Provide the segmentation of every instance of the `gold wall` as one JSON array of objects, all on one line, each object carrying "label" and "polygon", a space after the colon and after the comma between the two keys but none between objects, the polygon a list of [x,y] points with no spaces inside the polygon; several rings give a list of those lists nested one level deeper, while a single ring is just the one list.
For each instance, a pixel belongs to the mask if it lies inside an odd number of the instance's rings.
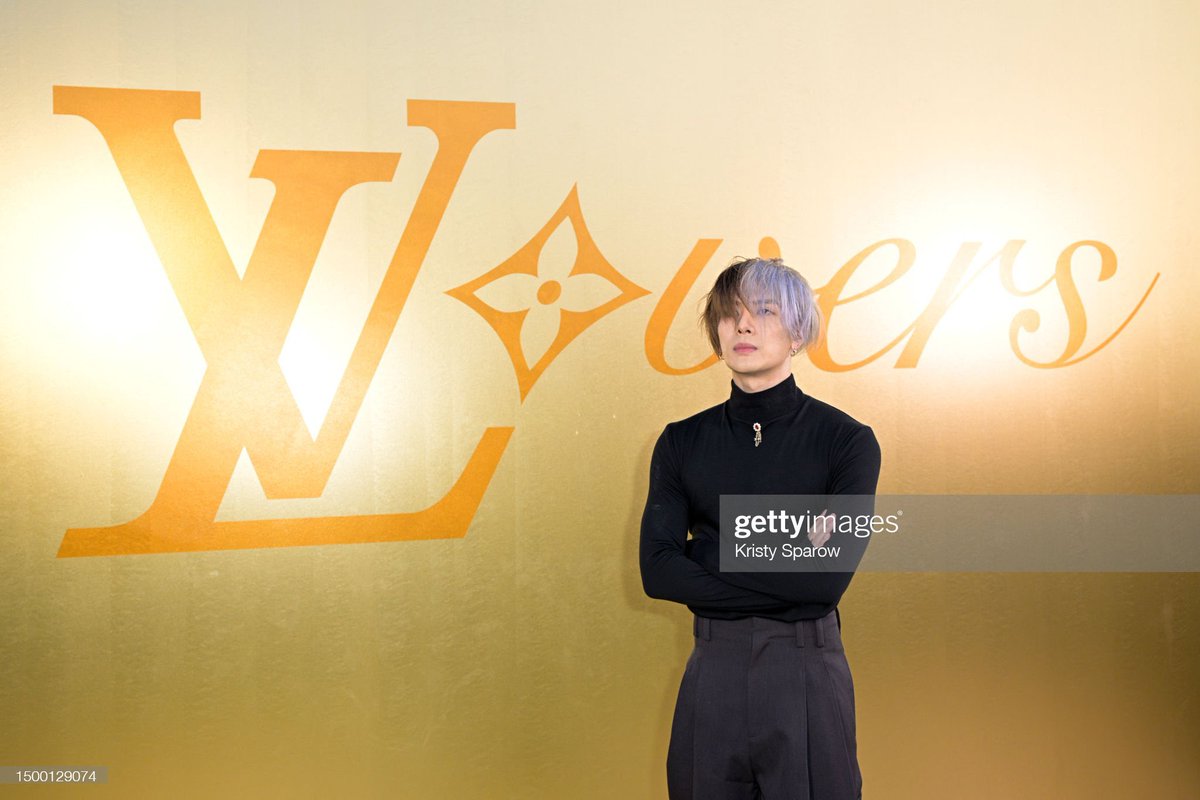
[{"label": "gold wall", "polygon": [[[1200,201],[1200,6],[1164,2],[862,3],[507,3],[23,2],[0,2],[0,624],[0,764],[108,766],[94,797],[664,798],[664,761],[675,692],[692,639],[687,609],[644,597],[637,569],[637,532],[651,447],[663,424],[723,400],[729,384],[694,325],[696,299],[732,256],[780,252],[818,287],[830,318],[825,346],[796,367],[801,387],[872,425],[884,451],[881,493],[1182,494],[1200,491],[1196,236]],[[862,573],[841,602],[845,641],[856,684],[864,788],[874,798],[1192,798],[1200,796],[1200,582],[1195,574]]]}]

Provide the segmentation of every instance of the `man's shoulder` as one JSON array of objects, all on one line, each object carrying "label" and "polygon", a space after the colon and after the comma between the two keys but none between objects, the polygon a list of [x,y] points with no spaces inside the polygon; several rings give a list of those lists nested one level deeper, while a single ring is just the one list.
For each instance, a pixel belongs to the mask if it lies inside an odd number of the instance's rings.
[{"label": "man's shoulder", "polygon": [[720,403],[685,418],[667,423],[660,435],[660,442],[676,452],[687,452],[698,442],[706,438],[705,434],[717,429],[724,414],[724,403]]},{"label": "man's shoulder", "polygon": [[835,429],[841,429],[850,432],[863,429],[870,429],[869,425],[853,417],[844,411],[832,405],[807,394],[806,412],[810,419]]},{"label": "man's shoulder", "polygon": [[680,433],[685,433],[697,431],[720,420],[724,413],[725,403],[722,402],[698,412],[688,417],[668,423],[664,432],[669,431]]}]

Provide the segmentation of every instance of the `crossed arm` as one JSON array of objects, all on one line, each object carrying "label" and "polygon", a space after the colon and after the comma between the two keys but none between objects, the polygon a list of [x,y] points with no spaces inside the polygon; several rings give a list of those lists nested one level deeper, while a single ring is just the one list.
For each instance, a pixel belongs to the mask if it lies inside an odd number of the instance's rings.
[{"label": "crossed arm", "polygon": [[[718,543],[686,539],[689,528],[688,503],[679,478],[679,465],[666,430],[656,444],[651,463],[649,492],[641,526],[640,561],[644,591],[651,597],[679,602],[694,607],[757,614],[798,604],[836,602],[851,581],[851,572],[720,572]],[[880,465],[880,449],[870,427],[856,429],[839,444],[829,483],[829,494],[860,495],[856,502],[870,504],[876,489]],[[851,543],[865,548],[865,540]]]},{"label": "crossed arm", "polygon": [[683,603],[695,607],[704,607],[752,613],[776,609],[785,604],[779,597],[728,583],[688,556],[686,536],[689,530],[688,503],[679,480],[678,464],[668,438],[668,431],[664,431],[656,444],[651,460],[649,490],[641,525],[640,550],[641,575],[645,592],[650,597]]}]

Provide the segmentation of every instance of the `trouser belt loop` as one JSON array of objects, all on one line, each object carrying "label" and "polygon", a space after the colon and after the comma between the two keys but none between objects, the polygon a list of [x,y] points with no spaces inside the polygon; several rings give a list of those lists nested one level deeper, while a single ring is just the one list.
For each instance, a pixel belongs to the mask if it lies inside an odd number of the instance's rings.
[{"label": "trouser belt loop", "polygon": [[817,646],[823,648],[825,645],[825,639],[823,627],[823,619],[818,619],[813,621],[816,634],[816,638]]},{"label": "trouser belt loop", "polygon": [[711,637],[710,622],[709,618],[698,616],[694,616],[693,632],[696,637],[709,641]]},{"label": "trouser belt loop", "polygon": [[804,637],[804,620],[799,620],[794,623],[795,627],[795,639],[797,647],[802,648],[805,646]]}]

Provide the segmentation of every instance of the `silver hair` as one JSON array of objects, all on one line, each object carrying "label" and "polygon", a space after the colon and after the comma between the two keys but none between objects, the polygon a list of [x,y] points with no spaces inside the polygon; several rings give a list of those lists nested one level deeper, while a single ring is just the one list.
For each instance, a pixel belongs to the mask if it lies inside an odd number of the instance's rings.
[{"label": "silver hair", "polygon": [[802,349],[808,350],[819,340],[822,321],[813,291],[803,276],[783,263],[782,259],[753,259],[737,259],[718,276],[711,291],[706,296],[704,309],[701,320],[714,351],[720,354],[720,344],[717,330],[721,319],[736,317],[736,303],[740,300],[745,307],[750,307],[753,301],[772,300],[779,306],[781,322],[792,338],[802,343]]}]

